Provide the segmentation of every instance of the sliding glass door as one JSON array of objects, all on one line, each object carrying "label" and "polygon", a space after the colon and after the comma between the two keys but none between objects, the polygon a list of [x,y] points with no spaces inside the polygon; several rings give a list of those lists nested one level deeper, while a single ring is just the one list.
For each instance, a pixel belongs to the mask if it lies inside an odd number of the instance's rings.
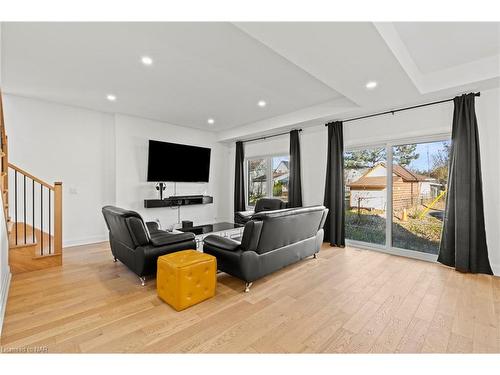
[{"label": "sliding glass door", "polygon": [[445,209],[450,141],[440,141],[436,142],[415,143],[396,145],[392,147],[393,163],[392,192],[392,246],[398,248],[433,254],[438,253]]},{"label": "sliding glass door", "polygon": [[386,153],[385,147],[377,147],[375,148],[367,148],[346,152],[344,156],[345,160],[345,192],[346,222],[345,230],[347,239],[380,245],[386,245],[386,221],[387,199],[386,186],[387,182]]},{"label": "sliding glass door", "polygon": [[370,247],[381,248],[394,253],[431,259],[438,253],[445,209],[450,142],[446,137],[418,142],[405,142],[359,148],[346,151],[344,155],[345,162],[346,220],[346,239],[356,245],[364,244]]}]

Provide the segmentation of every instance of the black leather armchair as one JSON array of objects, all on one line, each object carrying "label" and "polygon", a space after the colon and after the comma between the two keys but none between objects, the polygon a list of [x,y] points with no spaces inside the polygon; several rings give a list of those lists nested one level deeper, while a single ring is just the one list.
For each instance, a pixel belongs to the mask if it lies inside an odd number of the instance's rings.
[{"label": "black leather armchair", "polygon": [[328,212],[324,206],[310,206],[312,207],[296,208],[261,212],[253,215],[251,220],[246,222],[241,242],[214,235],[205,236],[203,247],[203,251],[216,257],[219,270],[246,281],[246,292],[248,292],[252,282],[264,276],[310,256],[315,256],[319,252],[323,241],[323,228]]},{"label": "black leather armchair", "polygon": [[175,234],[160,230],[157,222],[149,222],[145,223],[140,215],[136,212],[112,206],[106,206],[102,208],[102,212],[109,231],[109,237],[111,249],[115,261],[119,260],[140,277],[143,286],[145,282],[145,276],[155,274],[157,265],[157,257],[181,250],[192,249],[196,249],[196,244],[194,234],[190,233]]},{"label": "black leather armchair", "polygon": [[234,222],[240,224],[244,224],[250,220],[251,220],[253,215],[260,212],[274,210],[285,209],[287,204],[279,199],[275,198],[262,198],[257,200],[255,204],[254,210],[243,211],[235,212],[234,217]]}]

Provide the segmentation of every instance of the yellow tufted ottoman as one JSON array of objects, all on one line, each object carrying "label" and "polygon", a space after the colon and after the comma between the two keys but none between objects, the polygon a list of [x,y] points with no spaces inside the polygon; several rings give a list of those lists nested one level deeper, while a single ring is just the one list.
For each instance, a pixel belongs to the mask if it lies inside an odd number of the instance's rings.
[{"label": "yellow tufted ottoman", "polygon": [[216,281],[216,258],[210,255],[199,252],[195,250],[185,250],[162,256],[159,257],[157,263],[157,292],[159,297],[175,309],[179,311],[198,303],[215,295]]}]

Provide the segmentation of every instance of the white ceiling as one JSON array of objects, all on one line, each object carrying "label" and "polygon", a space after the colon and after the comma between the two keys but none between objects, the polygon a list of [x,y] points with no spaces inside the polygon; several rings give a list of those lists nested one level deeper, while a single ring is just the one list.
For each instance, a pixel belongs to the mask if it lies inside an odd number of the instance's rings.
[{"label": "white ceiling", "polygon": [[[132,114],[180,125],[207,128],[207,118],[214,118],[216,122],[214,128],[220,130],[268,118],[341,97],[336,91],[260,43],[230,23],[5,23],[3,27],[4,68],[3,81],[4,91],[107,111]],[[146,68],[139,60],[144,54],[154,58],[154,64]],[[107,93],[114,93],[118,99],[115,103],[106,102]],[[256,103],[262,99],[270,104],[265,108],[259,108]]]},{"label": "white ceiling", "polygon": [[416,64],[422,73],[429,73],[493,56],[500,54],[500,23],[476,22],[450,23],[416,22],[394,23],[394,25]]},{"label": "white ceiling", "polygon": [[[388,23],[348,22],[214,23],[2,23],[2,89],[8,93],[38,98],[109,112],[129,114],[180,125],[216,131],[222,141],[298,126],[316,124],[329,120],[448,97],[464,91],[485,89],[499,86],[499,23]],[[146,67],[139,62],[142,54],[154,58],[154,66]],[[366,90],[365,83],[370,80],[378,80],[379,86],[373,91]],[[112,104],[105,99],[107,93],[114,93],[119,99]],[[258,108],[257,102],[262,99],[269,104],[264,108]],[[207,124],[207,118],[214,118],[216,122],[212,127]]]}]

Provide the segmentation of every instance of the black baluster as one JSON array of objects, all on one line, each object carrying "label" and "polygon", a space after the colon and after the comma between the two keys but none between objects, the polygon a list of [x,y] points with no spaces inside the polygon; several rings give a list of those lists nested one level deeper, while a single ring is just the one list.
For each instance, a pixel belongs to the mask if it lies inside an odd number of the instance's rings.
[{"label": "black baluster", "polygon": [[43,255],[43,186],[44,185],[40,184],[40,189],[41,205],[40,222],[41,240],[40,245],[41,243],[41,255]]}]

